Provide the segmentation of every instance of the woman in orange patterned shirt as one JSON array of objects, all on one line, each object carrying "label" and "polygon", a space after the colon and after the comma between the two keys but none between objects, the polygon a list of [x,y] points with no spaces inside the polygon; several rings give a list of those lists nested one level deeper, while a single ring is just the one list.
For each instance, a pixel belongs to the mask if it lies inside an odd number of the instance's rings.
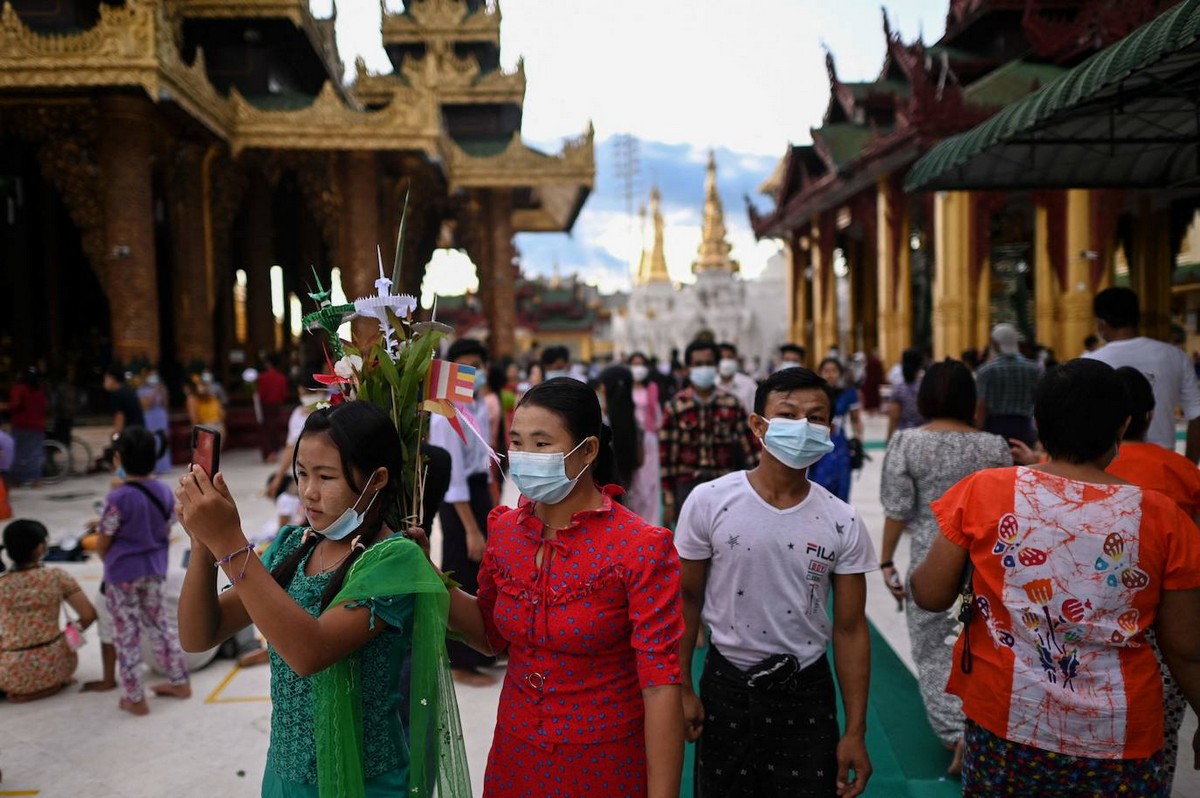
[{"label": "woman in orange patterned shirt", "polygon": [[1200,535],[1189,518],[1162,494],[1130,485],[1106,472],[1131,413],[1128,395],[1114,369],[1094,360],[1075,360],[1048,371],[1035,393],[1035,421],[1050,461],[1040,466],[985,470],[962,480],[933,505],[942,533],[911,577],[913,599],[925,610],[950,608],[969,560],[973,612],[956,646],[956,666],[946,689],[962,698],[966,720],[963,795],[1161,794],[1163,733],[1162,680],[1145,632],[1153,626],[1171,671],[1193,707],[1200,705],[1200,640],[1195,619],[1200,617]]}]

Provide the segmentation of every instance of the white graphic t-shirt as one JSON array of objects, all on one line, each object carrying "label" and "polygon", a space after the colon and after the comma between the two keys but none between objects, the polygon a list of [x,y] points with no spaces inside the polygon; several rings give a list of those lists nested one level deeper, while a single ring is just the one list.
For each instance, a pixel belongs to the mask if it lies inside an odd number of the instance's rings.
[{"label": "white graphic t-shirt", "polygon": [[781,511],[768,503],[754,490],[745,471],[738,471],[697,487],[682,507],[676,533],[676,546],[681,558],[688,560],[711,560],[702,617],[719,652],[743,670],[775,654],[793,654],[804,668],[824,655],[832,632],[828,608],[831,575],[864,573],[878,569],[875,550],[858,512],[817,484],[811,484],[808,497],[798,505]]}]

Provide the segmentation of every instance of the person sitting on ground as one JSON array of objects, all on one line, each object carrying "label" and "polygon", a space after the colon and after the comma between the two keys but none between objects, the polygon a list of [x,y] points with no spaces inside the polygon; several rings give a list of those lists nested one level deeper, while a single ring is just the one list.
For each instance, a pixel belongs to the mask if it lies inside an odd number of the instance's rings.
[{"label": "person sitting on ground", "polygon": [[8,701],[21,702],[48,697],[72,682],[78,661],[77,654],[68,644],[64,631],[59,625],[61,606],[65,601],[77,614],[76,633],[86,629],[96,618],[95,610],[74,578],[63,569],[43,566],[42,561],[48,547],[48,533],[44,525],[34,520],[20,519],[10,523],[3,532],[3,547],[13,564],[13,570],[0,576],[0,692],[6,693]]},{"label": "person sitting on ground", "polygon": [[1193,707],[1200,704],[1200,535],[1191,519],[1161,493],[1131,485],[1106,472],[1131,415],[1128,394],[1114,368],[1090,359],[1075,359],[1048,371],[1035,392],[1034,417],[1049,460],[1043,466],[988,469],[966,477],[932,504],[942,532],[909,580],[913,600],[926,611],[947,611],[963,591],[972,610],[957,643],[948,691],[962,698],[966,720],[963,774],[963,795],[1055,795],[1067,784],[1071,795],[1163,795],[1163,727],[1162,680],[1146,633],[1152,626],[1172,673]]},{"label": "person sitting on ground", "polygon": [[97,552],[103,561],[106,608],[111,616],[121,698],[118,707],[135,715],[147,715],[151,709],[145,700],[141,633],[149,634],[156,657],[170,681],[152,688],[155,695],[188,698],[191,694],[187,665],[176,630],[167,615],[163,590],[166,579],[170,529],[173,521],[171,488],[152,477],[159,452],[166,444],[143,427],[127,427],[114,441],[116,474],[124,483],[108,494],[98,526]]}]

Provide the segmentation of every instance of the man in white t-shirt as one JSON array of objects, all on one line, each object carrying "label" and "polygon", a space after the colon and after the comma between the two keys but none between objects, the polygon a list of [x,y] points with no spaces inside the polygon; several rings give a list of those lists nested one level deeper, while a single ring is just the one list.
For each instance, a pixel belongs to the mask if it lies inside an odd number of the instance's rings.
[{"label": "man in white t-shirt", "polygon": [[1130,366],[1136,368],[1146,376],[1153,389],[1156,410],[1152,418],[1145,440],[1174,451],[1176,407],[1188,421],[1186,455],[1193,462],[1200,460],[1200,391],[1191,359],[1183,350],[1170,344],[1139,335],[1140,311],[1137,293],[1127,288],[1113,287],[1098,293],[1093,302],[1097,333],[1106,342],[1104,346],[1082,356],[1099,360],[1115,368]]},{"label": "man in white t-shirt", "polygon": [[[681,645],[681,663],[691,663],[701,620],[712,632],[698,697],[685,666],[684,709],[688,738],[697,742],[697,795],[727,798],[841,794],[849,798],[863,792],[871,770],[864,739],[869,669],[869,634],[865,613],[866,573],[878,569],[873,544],[856,510],[807,478],[807,469],[832,447],[829,436],[832,393],[827,383],[809,369],[798,367],[775,372],[759,388],[749,426],[765,446],[759,465],[751,471],[737,471],[696,487],[682,507],[675,542],[681,558],[685,629]],[[844,734],[838,730],[835,687],[825,651],[830,642],[847,719]]]}]

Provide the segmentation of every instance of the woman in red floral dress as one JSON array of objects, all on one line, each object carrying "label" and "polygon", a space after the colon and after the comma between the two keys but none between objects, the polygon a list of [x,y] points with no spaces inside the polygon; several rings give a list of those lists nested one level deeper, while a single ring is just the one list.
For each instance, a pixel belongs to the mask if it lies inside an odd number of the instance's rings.
[{"label": "woman in red floral dress", "polygon": [[603,424],[595,392],[579,381],[560,377],[533,387],[517,407],[510,430],[510,475],[526,499],[516,509],[496,508],[489,518],[487,551],[480,567],[478,597],[452,592],[450,626],[475,648],[492,653],[508,649],[509,659],[484,786],[484,798],[544,798],[579,795],[677,797],[684,746],[677,647],[682,631],[679,560],[669,531],[649,524],[613,500],[621,488],[605,484],[612,479],[611,433]]}]

